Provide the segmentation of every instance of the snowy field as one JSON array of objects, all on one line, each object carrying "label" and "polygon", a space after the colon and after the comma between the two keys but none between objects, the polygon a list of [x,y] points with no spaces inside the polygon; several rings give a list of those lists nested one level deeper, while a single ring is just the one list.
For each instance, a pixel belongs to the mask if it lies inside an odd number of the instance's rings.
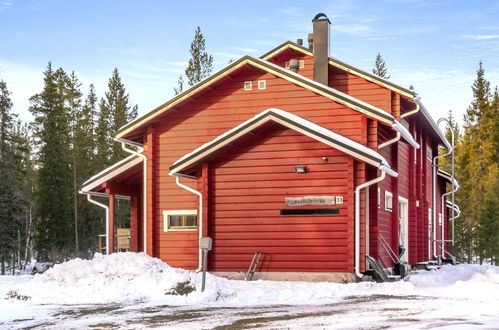
[{"label": "snowy field", "polygon": [[434,271],[422,271],[410,275],[406,281],[379,284],[368,282],[347,284],[263,281],[248,282],[225,279],[208,274],[206,292],[200,292],[201,274],[174,268],[145,254],[119,253],[108,256],[96,255],[93,260],[76,259],[53,267],[43,274],[18,276],[0,276],[0,329],[35,328],[43,329],[122,328],[239,329],[254,328],[285,329],[383,329],[387,328],[408,329],[499,329],[499,267],[472,265],[446,266]]}]

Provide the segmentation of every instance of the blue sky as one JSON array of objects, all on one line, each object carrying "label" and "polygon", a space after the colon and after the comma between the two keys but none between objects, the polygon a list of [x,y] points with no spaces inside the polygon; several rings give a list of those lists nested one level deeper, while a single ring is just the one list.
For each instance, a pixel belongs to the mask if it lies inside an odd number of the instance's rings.
[{"label": "blue sky", "polygon": [[325,12],[332,21],[331,55],[345,62],[366,70],[371,70],[377,53],[381,53],[386,61],[392,81],[403,86],[413,85],[434,118],[444,117],[450,108],[460,120],[472,97],[471,88],[480,59],[484,62],[487,78],[494,86],[499,84],[499,1],[409,0],[349,1],[345,0],[325,1],[233,1],[136,1],[0,0],[0,79],[5,79],[11,92],[15,110],[25,121],[31,118],[27,110],[30,96],[42,89],[42,74],[49,60],[69,72],[74,70],[83,84],[82,88],[85,93],[92,81],[102,96],[113,67],[119,68],[133,104],[139,104],[139,113],[147,112],[173,96],[173,88],[189,57],[188,48],[198,24],[207,40],[207,49],[214,57],[216,71],[224,66],[231,60],[247,54],[258,56],[287,40],[305,39],[311,30],[311,20],[316,13]]}]

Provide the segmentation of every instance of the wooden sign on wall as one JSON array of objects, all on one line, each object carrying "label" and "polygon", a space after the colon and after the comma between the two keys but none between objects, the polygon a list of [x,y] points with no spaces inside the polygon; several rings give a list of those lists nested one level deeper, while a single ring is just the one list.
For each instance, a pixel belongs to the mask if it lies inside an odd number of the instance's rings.
[{"label": "wooden sign on wall", "polygon": [[329,206],[333,205],[343,204],[343,196],[304,196],[302,197],[285,197],[285,205],[289,207],[310,206],[308,205],[323,206]]}]

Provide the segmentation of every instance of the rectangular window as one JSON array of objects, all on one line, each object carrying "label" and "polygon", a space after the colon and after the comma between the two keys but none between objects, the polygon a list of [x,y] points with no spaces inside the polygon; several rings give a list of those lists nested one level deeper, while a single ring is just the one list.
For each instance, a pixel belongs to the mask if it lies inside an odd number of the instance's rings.
[{"label": "rectangular window", "polygon": [[261,90],[265,90],[266,88],[266,80],[259,80],[258,83],[258,89]]},{"label": "rectangular window", "polygon": [[197,230],[197,210],[163,210],[164,222],[164,231],[176,231]]},{"label": "rectangular window", "polygon": [[304,60],[299,60],[299,68],[304,68],[305,65]]},{"label": "rectangular window", "polygon": [[286,61],[285,64],[285,69],[290,69],[290,61]]},{"label": "rectangular window", "polygon": [[427,159],[430,161],[434,160],[433,159],[433,153],[432,149],[430,145],[427,145]]},{"label": "rectangular window", "polygon": [[385,201],[384,199],[385,205],[385,210],[388,211],[392,212],[393,198],[393,194],[391,192],[387,191],[385,191]]},{"label": "rectangular window", "polygon": [[251,91],[252,89],[252,81],[245,81],[244,84],[244,90],[247,91]]}]

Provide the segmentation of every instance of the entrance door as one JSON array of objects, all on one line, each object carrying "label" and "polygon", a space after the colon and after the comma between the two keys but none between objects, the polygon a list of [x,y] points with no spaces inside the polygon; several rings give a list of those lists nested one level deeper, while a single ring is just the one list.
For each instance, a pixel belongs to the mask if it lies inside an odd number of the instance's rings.
[{"label": "entrance door", "polygon": [[408,200],[399,196],[398,207],[399,233],[399,244],[404,246],[405,250],[404,254],[400,257],[402,262],[408,262],[409,249],[408,220]]}]

